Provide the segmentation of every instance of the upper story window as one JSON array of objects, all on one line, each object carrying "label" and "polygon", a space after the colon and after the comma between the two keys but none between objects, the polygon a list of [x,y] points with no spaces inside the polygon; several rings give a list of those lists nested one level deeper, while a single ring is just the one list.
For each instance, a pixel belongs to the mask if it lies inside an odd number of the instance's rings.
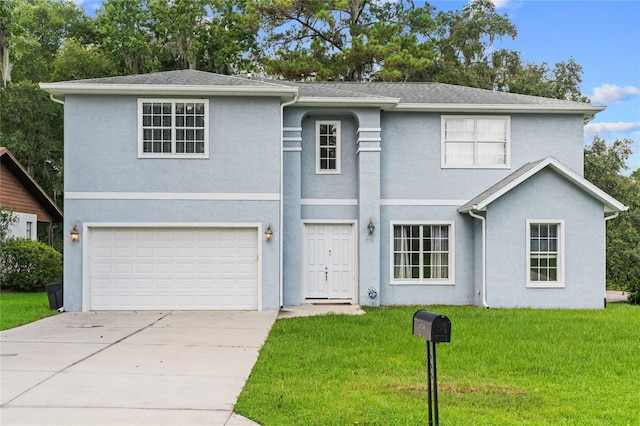
[{"label": "upper story window", "polygon": [[392,223],[391,284],[454,284],[454,222],[425,223]]},{"label": "upper story window", "polygon": [[443,116],[441,125],[442,153],[442,167],[457,168],[508,168],[510,164],[510,117],[504,116]]},{"label": "upper story window", "polygon": [[149,99],[138,99],[138,150],[140,158],[164,158],[168,157],[201,158],[208,158],[208,100]]},{"label": "upper story window", "polygon": [[562,221],[543,221],[527,220],[527,237],[528,245],[527,250],[528,274],[527,285],[530,287],[564,287],[564,252],[563,235],[564,231]]},{"label": "upper story window", "polygon": [[340,174],[341,129],[340,125],[340,121],[316,121],[316,174]]}]

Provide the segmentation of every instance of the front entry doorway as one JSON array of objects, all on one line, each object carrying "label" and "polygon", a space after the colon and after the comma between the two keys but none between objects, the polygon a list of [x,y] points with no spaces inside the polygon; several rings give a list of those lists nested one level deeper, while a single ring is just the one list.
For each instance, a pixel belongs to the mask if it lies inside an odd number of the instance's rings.
[{"label": "front entry doorway", "polygon": [[344,301],[352,302],[354,298],[356,281],[355,276],[355,240],[353,224],[305,224],[305,246],[304,251],[305,265],[303,298],[308,301]]}]

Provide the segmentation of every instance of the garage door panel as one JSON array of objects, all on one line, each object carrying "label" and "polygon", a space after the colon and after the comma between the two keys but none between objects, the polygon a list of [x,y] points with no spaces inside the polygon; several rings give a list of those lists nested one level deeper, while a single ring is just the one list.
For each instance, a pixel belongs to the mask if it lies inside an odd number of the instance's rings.
[{"label": "garage door panel", "polygon": [[258,277],[257,245],[259,236],[256,228],[228,228],[194,229],[167,228],[145,229],[91,228],[89,234],[90,309],[257,309]]},{"label": "garage door panel", "polygon": [[151,279],[143,279],[137,278],[133,283],[133,289],[137,294],[138,290],[146,290],[151,291],[154,289],[153,280]]}]

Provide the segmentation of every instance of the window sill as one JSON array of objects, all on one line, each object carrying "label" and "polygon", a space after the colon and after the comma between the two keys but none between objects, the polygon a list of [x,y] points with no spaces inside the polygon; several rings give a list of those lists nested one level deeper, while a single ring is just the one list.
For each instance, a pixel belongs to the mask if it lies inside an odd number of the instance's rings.
[{"label": "window sill", "polygon": [[511,169],[511,165],[502,165],[484,166],[480,166],[458,165],[447,165],[441,164],[441,168],[444,169]]},{"label": "window sill", "polygon": [[209,159],[209,154],[161,154],[163,155],[155,154],[139,154],[138,157],[140,159]]},{"label": "window sill", "polygon": [[559,282],[543,283],[536,283],[528,282],[526,286],[528,288],[565,288],[565,286],[563,282]]},{"label": "window sill", "polygon": [[400,286],[404,285],[411,286],[454,286],[456,282],[450,281],[435,281],[437,280],[431,281],[402,281],[392,280],[389,285],[396,286]]}]

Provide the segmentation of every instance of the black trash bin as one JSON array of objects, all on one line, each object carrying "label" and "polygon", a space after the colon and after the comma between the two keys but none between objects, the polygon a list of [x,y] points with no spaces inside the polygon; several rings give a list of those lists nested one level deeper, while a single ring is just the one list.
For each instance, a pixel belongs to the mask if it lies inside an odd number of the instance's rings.
[{"label": "black trash bin", "polygon": [[63,282],[52,282],[44,285],[47,291],[50,309],[57,310],[63,307]]}]

